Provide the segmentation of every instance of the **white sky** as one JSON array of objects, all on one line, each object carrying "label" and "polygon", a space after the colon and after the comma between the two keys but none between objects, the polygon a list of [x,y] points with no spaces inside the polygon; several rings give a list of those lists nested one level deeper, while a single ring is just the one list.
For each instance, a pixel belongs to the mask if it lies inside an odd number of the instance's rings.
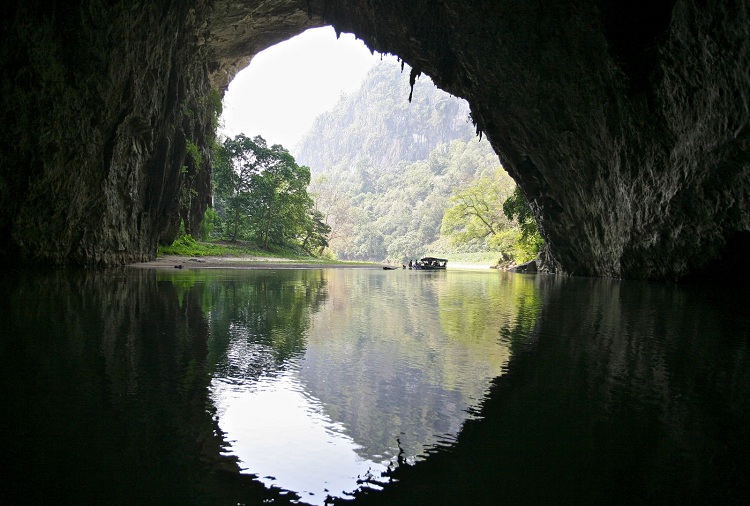
[{"label": "white sky", "polygon": [[[262,51],[253,59],[248,67],[239,73],[231,83],[224,98],[221,133],[230,137],[242,133],[250,137],[260,135],[270,144],[281,144],[293,153],[293,149],[311,126],[316,116],[332,108],[342,93],[352,93],[358,89],[370,68],[382,58],[379,53],[371,54],[362,41],[358,40],[351,34],[342,34],[338,41],[332,26],[308,30],[300,35]],[[383,59],[396,57],[388,55]]]}]

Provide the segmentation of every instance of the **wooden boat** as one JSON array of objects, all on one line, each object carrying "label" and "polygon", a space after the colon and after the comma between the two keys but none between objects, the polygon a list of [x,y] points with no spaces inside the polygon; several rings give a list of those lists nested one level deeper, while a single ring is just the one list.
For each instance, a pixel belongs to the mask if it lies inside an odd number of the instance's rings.
[{"label": "wooden boat", "polygon": [[395,270],[399,268],[400,267],[392,266],[383,266],[383,270]]},{"label": "wooden boat", "polygon": [[447,266],[447,259],[443,259],[432,257],[425,257],[415,263],[412,267],[413,269],[422,270],[445,270]]}]

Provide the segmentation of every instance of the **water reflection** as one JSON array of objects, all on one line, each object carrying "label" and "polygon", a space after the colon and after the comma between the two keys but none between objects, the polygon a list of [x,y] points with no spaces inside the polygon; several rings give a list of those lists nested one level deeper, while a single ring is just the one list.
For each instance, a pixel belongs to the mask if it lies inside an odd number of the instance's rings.
[{"label": "water reflection", "polygon": [[[0,278],[0,403],[3,407],[0,500],[4,504],[241,504],[317,502],[373,481],[380,484],[355,493],[355,504],[644,504],[744,504],[750,491],[750,401],[750,319],[746,307],[748,289],[716,289],[569,278],[516,276],[499,273],[434,273],[402,271],[120,271],[100,273],[27,273]],[[377,475],[391,464],[392,483]]]},{"label": "water reflection", "polygon": [[494,278],[481,273],[444,273],[391,276],[386,272],[364,277],[351,271],[340,271],[330,274],[330,302],[315,317],[300,375],[309,392],[323,401],[332,419],[342,422],[356,441],[361,444],[363,457],[381,456],[386,460],[394,460],[401,450],[408,461],[414,459],[439,440],[458,433],[470,407],[476,405],[486,392],[489,380],[500,374],[508,358],[508,349],[499,345],[497,329],[504,308],[480,320],[471,318],[481,308],[502,307],[501,300],[511,292]]},{"label": "water reflection", "polygon": [[641,504],[745,504],[749,489],[748,424],[750,417],[750,359],[748,352],[750,321],[746,308],[747,288],[732,290],[569,278],[539,277],[537,281],[543,311],[530,323],[521,318],[502,327],[503,339],[510,344],[514,355],[506,374],[496,379],[481,409],[482,419],[467,421],[456,444],[411,467],[400,467],[391,474],[399,480],[378,494],[360,495],[359,502],[366,504]]},{"label": "water reflection", "polygon": [[[413,462],[435,445],[454,438],[469,415],[468,411],[484,396],[490,379],[502,373],[509,351],[498,343],[499,311],[487,314],[486,305],[501,308],[501,295],[511,292],[486,273],[459,273],[431,276],[427,273],[387,273],[375,270],[331,270],[327,271],[289,271],[273,274],[273,288],[266,279],[261,298],[257,287],[249,291],[247,299],[230,301],[244,309],[240,318],[228,318],[220,305],[215,319],[210,313],[211,334],[228,335],[225,354],[219,353],[211,394],[219,411],[219,423],[231,441],[231,450],[250,471],[260,474],[262,480],[299,493],[305,501],[320,504],[329,496],[340,496],[353,491],[368,477],[376,479],[399,459]],[[256,317],[271,312],[288,316],[276,322]],[[222,292],[238,293],[235,288],[217,288]],[[299,344],[298,349],[284,345],[291,340]]]},{"label": "water reflection", "polygon": [[3,504],[235,504],[246,501],[253,503],[264,498],[283,501],[282,493],[267,490],[250,476],[241,476],[236,459],[222,454],[225,445],[208,399],[209,376],[206,369],[208,324],[201,309],[201,291],[157,280],[154,272],[126,270],[106,273],[68,273],[9,275],[0,280],[2,335],[0,350],[2,469],[0,496]]},{"label": "water reflection", "polygon": [[272,381],[266,381],[254,387],[244,389],[228,388],[221,382],[216,382],[213,387],[214,397],[221,408],[220,420],[222,429],[232,438],[231,452],[241,458],[243,466],[252,471],[261,473],[260,478],[264,483],[295,491],[307,502],[322,503],[329,494],[341,495],[342,491],[356,489],[356,476],[365,476],[372,471],[373,463],[361,458],[358,454],[360,447],[346,432],[346,427],[329,419],[320,401],[307,394],[297,378],[291,375],[283,375]]}]

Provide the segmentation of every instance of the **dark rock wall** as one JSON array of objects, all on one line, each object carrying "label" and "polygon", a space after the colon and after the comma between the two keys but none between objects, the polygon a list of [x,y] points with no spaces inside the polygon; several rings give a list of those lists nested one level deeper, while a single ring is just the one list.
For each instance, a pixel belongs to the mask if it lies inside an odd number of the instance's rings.
[{"label": "dark rock wall", "polygon": [[305,0],[215,0],[212,5],[209,27],[211,35],[210,45],[212,49],[212,80],[220,89],[225,89],[236,73],[245,68],[256,54],[271,46],[289,39],[309,28],[325,26],[320,16],[313,13],[313,6],[320,12],[324,7]]},{"label": "dark rock wall", "polygon": [[[10,6],[4,16],[0,60],[3,67],[0,154],[0,232],[5,240],[2,255],[37,262],[109,265],[153,258],[159,238],[173,239],[182,217],[188,230],[195,228],[210,195],[207,147],[213,131],[205,41],[206,6],[201,2],[118,1],[44,2],[27,1]],[[201,147],[202,156],[186,156],[188,143]]]},{"label": "dark rock wall", "polygon": [[0,250],[7,257],[19,254],[58,263],[109,264],[152,257],[158,240],[171,241],[182,218],[193,232],[208,199],[208,148],[212,133],[211,86],[220,91],[257,52],[313,26],[331,24],[339,31],[353,32],[375,50],[397,54],[418,72],[428,73],[441,88],[470,101],[472,117],[530,201],[548,245],[541,258],[545,268],[572,274],[676,280],[716,260],[742,258],[750,247],[748,141],[750,42],[750,2],[685,0],[616,2],[603,0],[561,1],[504,0],[492,2],[436,0],[350,2],[345,0],[187,0],[180,2],[116,2],[112,5],[92,0],[75,2],[25,2],[12,5],[2,23],[2,107],[0,148],[0,234],[9,241]]}]

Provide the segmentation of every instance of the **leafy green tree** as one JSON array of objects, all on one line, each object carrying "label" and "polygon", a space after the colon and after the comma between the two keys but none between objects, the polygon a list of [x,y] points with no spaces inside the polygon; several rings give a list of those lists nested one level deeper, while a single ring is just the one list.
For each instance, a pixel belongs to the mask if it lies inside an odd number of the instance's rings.
[{"label": "leafy green tree", "polygon": [[543,241],[539,233],[536,221],[527,200],[521,191],[520,187],[516,187],[513,192],[503,203],[503,212],[507,218],[513,220],[517,223],[520,230],[520,244],[525,247],[529,254],[535,256],[538,252],[542,245]]},{"label": "leafy green tree", "polygon": [[[270,243],[279,244],[287,244],[301,234],[309,211],[313,208],[313,203],[307,192],[307,187],[311,181],[309,168],[297,165],[291,154],[280,145],[274,145],[270,148],[266,148],[267,157],[263,160],[262,170],[252,176],[253,205],[251,219],[256,237],[267,249]],[[263,141],[259,136],[256,140]]]},{"label": "leafy green tree", "polygon": [[443,234],[451,236],[455,243],[465,243],[477,239],[484,240],[489,237],[495,235],[512,226],[511,220],[502,212],[502,204],[511,194],[513,187],[513,182],[503,169],[497,169],[492,176],[484,176],[474,180],[471,184],[456,192],[450,199],[451,207],[447,209],[444,215],[441,230]]},{"label": "leafy green tree", "polygon": [[216,211],[210,207],[206,209],[204,214],[204,218],[201,224],[200,237],[202,241],[206,241],[210,239],[213,234],[218,222],[219,222],[220,218]]},{"label": "leafy green tree", "polygon": [[311,210],[308,214],[303,226],[303,234],[301,242],[302,248],[310,254],[321,255],[325,249],[329,246],[328,238],[331,232],[331,227],[325,223],[323,213],[317,210]]},{"label": "leafy green tree", "polygon": [[316,178],[311,185],[316,208],[321,214],[321,220],[330,230],[327,234],[327,241],[329,244],[325,247],[330,247],[334,244],[342,244],[347,237],[351,237],[353,224],[351,218],[351,195],[346,189],[346,183],[339,178],[334,179],[322,174]]},{"label": "leafy green tree", "polygon": [[313,201],[306,190],[311,180],[309,167],[297,165],[292,155],[280,145],[269,146],[260,135],[250,139],[241,133],[234,138],[227,138],[216,151],[214,162],[214,178],[215,206],[218,212],[223,215],[224,232],[233,242],[241,237],[255,241],[267,249],[272,244],[285,246],[296,245],[313,248],[327,243],[326,229],[314,213]]},{"label": "leafy green tree", "polygon": [[443,218],[441,232],[449,237],[454,246],[475,249],[487,249],[500,252],[502,257],[519,262],[530,260],[536,256],[542,243],[533,214],[521,191],[503,169],[498,169],[492,174],[480,177],[454,194],[450,202],[454,205],[447,209]]},{"label": "leafy green tree", "polygon": [[228,138],[219,146],[214,156],[212,177],[215,195],[221,202],[218,208],[224,210],[225,232],[232,241],[236,241],[240,234],[241,229],[245,226],[253,205],[253,179],[260,171],[267,156],[265,152],[265,142],[260,136],[252,140],[241,133],[234,138]]}]

